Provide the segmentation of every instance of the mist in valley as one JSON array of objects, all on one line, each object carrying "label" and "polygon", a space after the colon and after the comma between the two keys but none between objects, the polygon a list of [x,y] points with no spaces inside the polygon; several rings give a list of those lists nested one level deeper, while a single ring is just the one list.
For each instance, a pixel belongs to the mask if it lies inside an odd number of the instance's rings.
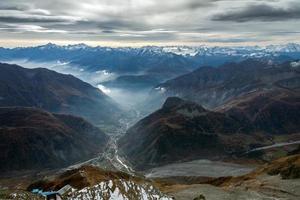
[{"label": "mist in valley", "polygon": [[[117,78],[123,75],[129,75],[127,74],[120,74],[116,73],[103,69],[96,71],[87,71],[85,66],[80,66],[71,64],[68,62],[56,61],[42,62],[32,61],[24,59],[20,59],[16,60],[6,60],[0,61],[10,64],[14,64],[19,65],[23,67],[31,69],[38,68],[44,68],[58,72],[64,74],[69,74],[74,76],[88,83],[97,88],[110,97],[117,103],[123,111],[129,115],[125,115],[130,117],[133,122],[135,122],[154,110],[143,109],[146,101],[149,97],[150,92],[153,88],[149,87],[143,88],[133,88],[125,86],[123,87],[111,87],[104,84],[110,81],[113,81]],[[138,75],[136,74],[129,74],[132,75]]]}]

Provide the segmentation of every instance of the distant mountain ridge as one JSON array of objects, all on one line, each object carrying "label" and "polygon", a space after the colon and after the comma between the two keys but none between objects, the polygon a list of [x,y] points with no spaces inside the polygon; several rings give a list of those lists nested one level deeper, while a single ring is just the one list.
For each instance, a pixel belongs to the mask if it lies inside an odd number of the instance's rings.
[{"label": "distant mountain ridge", "polygon": [[111,99],[98,89],[70,75],[65,75],[46,69],[39,68],[37,69],[27,69],[16,65],[0,64],[0,106],[14,106],[37,107],[52,112],[72,114],[81,116],[96,124],[103,122],[113,122],[120,111],[117,105]]},{"label": "distant mountain ridge", "polygon": [[0,59],[4,61],[23,59],[36,62],[42,62],[53,61],[66,62],[74,66],[80,66],[84,71],[95,72],[101,70],[105,70],[121,74],[124,73],[155,74],[160,73],[163,68],[165,71],[164,76],[173,77],[190,71],[195,68],[195,63],[179,55],[161,51],[159,47],[129,48],[92,47],[87,46],[83,44],[76,45],[60,46],[49,43],[50,44],[35,47],[19,48],[10,49],[0,48]]},{"label": "distant mountain ridge", "polygon": [[1,48],[1,50],[14,51],[22,51],[23,53],[27,52],[24,50],[60,50],[75,51],[84,51],[105,52],[103,51],[114,52],[118,51],[121,52],[131,52],[137,54],[150,54],[148,53],[157,54],[170,53],[178,55],[187,56],[194,57],[192,56],[209,55],[243,55],[246,57],[259,58],[268,55],[273,55],[281,53],[295,53],[300,52],[300,44],[294,43],[290,43],[277,45],[259,46],[252,46],[222,47],[214,46],[212,47],[203,45],[197,46],[155,46],[133,47],[107,47],[97,46],[95,47],[89,46],[83,43],[72,45],[64,45],[62,46],[51,43],[47,44],[33,47],[25,47],[9,48]]},{"label": "distant mountain ridge", "polygon": [[[192,46],[147,46],[138,48],[128,47],[119,47],[115,48],[107,47],[93,47],[83,44],[69,45],[61,46],[50,43],[48,44],[34,47],[14,48],[0,48],[0,60],[6,60],[27,59],[31,61],[56,61],[67,62],[74,65],[78,65],[89,71],[108,70],[114,72],[137,72],[152,73],[161,72],[165,70],[169,71],[171,69],[177,71],[175,75],[179,75],[203,65],[219,66],[227,62],[241,61],[249,58],[267,60],[271,60],[274,62],[280,62],[295,59],[300,59],[300,45],[293,43],[281,45],[272,45],[263,47],[257,46],[226,47]],[[168,76],[167,72],[164,76]]]},{"label": "distant mountain ridge", "polygon": [[[293,43],[280,45],[260,46],[225,47],[195,46],[155,46],[133,47],[104,47],[100,46],[92,47],[85,44],[66,45],[62,46],[50,43],[49,44],[34,47],[8,48],[0,48],[0,61],[19,65],[31,68],[41,65],[45,66],[63,73],[70,73],[92,84],[96,87],[98,84],[124,91],[144,93],[159,84],[191,72],[203,66],[220,67],[226,63],[235,62],[241,62],[251,58],[262,62],[278,64],[287,61],[296,60],[300,60],[300,45]],[[149,113],[148,110],[156,110],[147,108],[141,112]]]}]

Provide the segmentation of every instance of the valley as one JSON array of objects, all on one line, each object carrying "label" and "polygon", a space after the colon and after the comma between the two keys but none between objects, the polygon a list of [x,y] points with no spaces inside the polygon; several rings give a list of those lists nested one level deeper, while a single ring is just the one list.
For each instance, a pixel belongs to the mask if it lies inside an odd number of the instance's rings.
[{"label": "valley", "polygon": [[300,200],[300,0],[124,0],[0,0],[0,200]]},{"label": "valley", "polygon": [[[199,66],[202,48],[190,48],[186,50],[190,55],[182,53],[183,49],[146,47],[142,48],[117,48],[109,50],[105,48],[82,46],[77,48],[50,44],[42,46],[20,49],[0,49],[9,64],[0,63],[0,147],[2,160],[0,178],[0,198],[13,199],[42,199],[49,193],[58,194],[64,199],[103,199],[107,200],[186,199],[259,199],[297,199],[299,183],[300,124],[299,67],[294,59],[280,60],[278,54],[290,54],[286,49],[289,45],[266,55],[258,60],[253,52],[267,52],[262,49],[247,49],[243,58],[238,55],[230,55],[222,62],[213,66]],[[97,65],[89,62],[84,56],[96,60],[95,56],[116,56],[99,61]],[[206,49],[217,56],[235,48]],[[41,59],[28,56],[31,51],[43,55]],[[112,63],[120,58],[125,59],[123,65]],[[29,59],[22,62],[15,62],[15,54],[20,59]],[[46,58],[47,53],[52,52],[53,57]],[[85,55],[77,59],[79,51]],[[292,55],[300,52],[296,47]],[[22,63],[26,66],[18,66],[13,63]],[[226,62],[232,59],[237,62]]]},{"label": "valley", "polygon": [[117,144],[118,136],[114,135],[110,135],[110,138],[103,152],[99,155],[98,156],[84,162],[73,165],[68,167],[67,169],[75,169],[81,166],[87,165],[91,165],[100,167],[104,169],[112,170],[117,171],[123,171],[130,174],[134,174],[134,170],[128,165],[126,160],[122,157],[120,156],[118,152],[118,148]]}]

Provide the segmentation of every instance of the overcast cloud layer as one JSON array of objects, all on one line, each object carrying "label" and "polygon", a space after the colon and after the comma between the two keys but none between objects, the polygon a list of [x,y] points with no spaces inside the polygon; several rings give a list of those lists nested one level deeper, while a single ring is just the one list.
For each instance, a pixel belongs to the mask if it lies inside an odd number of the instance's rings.
[{"label": "overcast cloud layer", "polygon": [[300,0],[87,0],[83,1],[67,0],[5,0],[0,2],[0,46],[18,46],[39,44],[47,42],[64,43],[76,43],[83,42],[93,45],[120,45],[124,46],[141,45],[162,45],[179,44],[198,45],[202,44],[209,45],[231,45],[274,44],[300,41]]}]

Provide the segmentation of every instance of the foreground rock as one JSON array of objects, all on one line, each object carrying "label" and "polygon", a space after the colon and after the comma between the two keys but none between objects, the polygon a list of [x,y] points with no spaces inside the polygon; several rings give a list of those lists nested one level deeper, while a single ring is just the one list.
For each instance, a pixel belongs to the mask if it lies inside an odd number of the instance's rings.
[{"label": "foreground rock", "polygon": [[35,189],[46,191],[56,191],[68,185],[70,188],[61,195],[66,199],[73,199],[98,200],[103,199],[112,200],[127,200],[138,199],[153,200],[157,199],[166,200],[171,200],[171,198],[161,193],[158,189],[154,187],[152,183],[141,177],[135,177],[122,172],[118,172],[106,171],[96,167],[90,166],[82,166],[80,168],[68,171],[50,180],[42,180],[32,184],[28,188],[29,192]]}]

